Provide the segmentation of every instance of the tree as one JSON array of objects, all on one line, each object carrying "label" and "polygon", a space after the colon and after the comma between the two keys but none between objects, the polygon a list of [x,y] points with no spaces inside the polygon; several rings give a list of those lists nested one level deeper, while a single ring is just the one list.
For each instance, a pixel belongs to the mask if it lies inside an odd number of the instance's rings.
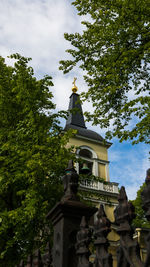
[{"label": "tree", "polygon": [[47,223],[46,218],[47,212],[51,209],[62,194],[62,189],[60,185],[60,176],[64,170],[70,157],[70,153],[65,147],[68,140],[68,134],[61,134],[61,128],[59,125],[59,117],[63,116],[63,112],[55,113],[55,106],[52,101],[52,94],[49,88],[53,85],[50,76],[46,76],[42,79],[38,80],[34,77],[34,72],[32,68],[28,66],[29,59],[16,54],[11,57],[15,62],[13,67],[5,65],[4,58],[0,57],[0,266],[15,266],[16,262],[25,255],[32,252],[32,249],[39,247],[46,242],[47,234],[45,232]]},{"label": "tree", "polygon": [[137,192],[137,195],[135,200],[131,201],[135,208],[135,211],[136,217],[133,221],[133,224],[135,228],[150,228],[150,224],[147,220],[145,216],[145,212],[142,207],[143,203],[142,204],[141,193],[142,192],[145,186],[145,183],[144,183]]},{"label": "tree", "polygon": [[110,138],[114,136],[118,137],[120,141],[131,139],[133,144],[140,142],[150,143],[150,129],[149,125],[150,117],[150,27],[150,6],[148,0],[117,0],[113,1],[109,0],[106,1],[102,0],[77,0],[72,3],[77,9],[79,15],[87,15],[90,20],[81,22],[86,27],[82,34],[77,33],[73,34],[69,34],[65,33],[65,39],[70,42],[74,49],[66,50],[72,56],[72,60],[60,61],[61,65],[60,68],[66,73],[78,64],[86,73],[84,78],[88,86],[88,92],[82,94],[83,98],[92,100],[94,110],[94,114],[86,113],[88,120],[93,119],[93,124],[100,124],[100,126],[108,129],[106,136]]}]

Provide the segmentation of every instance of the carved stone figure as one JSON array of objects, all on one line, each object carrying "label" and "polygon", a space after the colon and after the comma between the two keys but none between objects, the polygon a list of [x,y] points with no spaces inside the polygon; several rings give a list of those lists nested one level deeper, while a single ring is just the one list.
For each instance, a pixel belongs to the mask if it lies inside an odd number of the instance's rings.
[{"label": "carved stone figure", "polygon": [[118,265],[116,266],[128,267],[132,266],[133,267],[140,267],[144,266],[140,258],[140,253],[139,248],[137,242],[133,240],[132,235],[133,235],[133,231],[131,225],[133,218],[135,218],[134,207],[132,203],[128,202],[127,196],[124,187],[121,187],[120,193],[118,197],[119,204],[114,211],[115,219],[116,224],[118,225],[117,232],[120,236],[120,246],[118,252],[118,261],[117,259]]},{"label": "carved stone figure", "polygon": [[98,210],[97,216],[97,220],[94,225],[94,237],[95,239],[94,244],[96,248],[96,256],[94,264],[94,267],[111,267],[112,265],[112,257],[108,252],[107,250],[109,245],[107,238],[108,233],[112,230],[110,229],[111,223],[106,216],[103,205],[100,205],[99,212]]},{"label": "carved stone figure", "polygon": [[83,216],[81,222],[80,226],[80,230],[77,234],[76,252],[78,256],[78,263],[77,267],[90,267],[91,265],[89,261],[90,252],[89,250],[89,246],[91,239],[91,233],[86,222],[85,216]]},{"label": "carved stone figure", "polygon": [[77,196],[78,185],[78,181],[79,177],[75,170],[73,166],[73,162],[74,161],[70,160],[68,166],[68,168],[64,171],[66,171],[66,175],[62,177],[64,188],[64,195],[62,199],[62,200],[66,201],[67,200],[79,200],[79,198]]}]

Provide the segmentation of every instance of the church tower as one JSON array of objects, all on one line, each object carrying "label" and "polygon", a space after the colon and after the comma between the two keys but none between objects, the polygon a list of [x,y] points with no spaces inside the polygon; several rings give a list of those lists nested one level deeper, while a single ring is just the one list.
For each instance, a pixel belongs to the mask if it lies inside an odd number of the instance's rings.
[{"label": "church tower", "polygon": [[[76,130],[75,136],[71,137],[69,141],[68,146],[72,146],[72,145],[76,147],[76,157],[81,159],[83,163],[76,163],[76,169],[79,174],[85,174],[85,179],[81,182],[80,187],[81,190],[89,192],[91,195],[90,199],[97,207],[101,202],[105,207],[105,211],[111,221],[113,221],[113,210],[117,204],[118,188],[118,184],[114,182],[110,182],[109,171],[108,150],[112,143],[108,142],[100,135],[94,131],[87,129],[85,123],[81,104],[79,96],[80,95],[76,93],[78,89],[75,83],[75,79],[74,78],[72,93],[70,97],[69,108],[69,114],[64,130],[66,131],[70,129]],[[90,179],[91,174],[97,177],[96,180]]]}]

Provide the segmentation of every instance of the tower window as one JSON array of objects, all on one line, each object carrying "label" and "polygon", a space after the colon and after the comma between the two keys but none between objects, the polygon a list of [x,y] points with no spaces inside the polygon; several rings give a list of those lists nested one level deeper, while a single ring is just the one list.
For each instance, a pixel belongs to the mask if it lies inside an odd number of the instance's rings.
[{"label": "tower window", "polygon": [[88,175],[95,174],[93,175],[98,176],[98,165],[96,161],[97,156],[96,154],[90,147],[86,146],[81,146],[77,151],[77,157],[81,158],[82,159],[82,163],[77,163],[77,170],[79,174],[84,174]]},{"label": "tower window", "polygon": [[91,151],[90,151],[86,149],[82,149],[81,151],[80,149],[79,155],[82,157],[88,158],[92,159],[92,155]]}]

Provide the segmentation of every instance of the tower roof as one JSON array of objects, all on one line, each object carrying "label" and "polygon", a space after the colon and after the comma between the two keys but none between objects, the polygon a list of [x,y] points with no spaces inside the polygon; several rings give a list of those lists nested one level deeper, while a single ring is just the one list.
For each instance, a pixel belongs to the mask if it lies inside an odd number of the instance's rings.
[{"label": "tower roof", "polygon": [[70,111],[69,114],[64,130],[66,131],[71,128],[77,130],[77,135],[84,138],[89,139],[93,141],[102,143],[109,147],[111,146],[111,143],[107,142],[102,136],[95,132],[91,130],[88,130],[85,124],[82,108],[79,96],[80,95],[76,93],[72,93],[70,97],[70,101],[68,110]]},{"label": "tower roof", "polygon": [[72,112],[69,112],[69,116],[66,122],[66,126],[69,125],[74,125],[79,127],[86,128],[83,114],[82,107],[80,102],[79,95],[76,93],[72,93],[70,97],[69,109],[68,110]]}]

